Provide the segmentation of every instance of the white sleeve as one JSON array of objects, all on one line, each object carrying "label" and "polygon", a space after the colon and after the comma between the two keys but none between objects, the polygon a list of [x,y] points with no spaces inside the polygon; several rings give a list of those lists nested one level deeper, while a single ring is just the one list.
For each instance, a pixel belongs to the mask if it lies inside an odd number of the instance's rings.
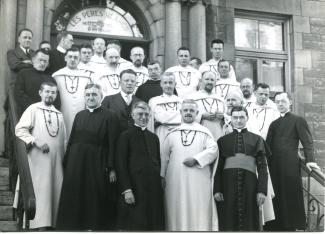
[{"label": "white sleeve", "polygon": [[213,138],[206,134],[205,135],[205,140],[204,138],[205,145],[204,150],[197,154],[192,157],[197,160],[199,169],[200,168],[202,168],[214,162],[217,157],[218,157],[217,152],[218,154],[218,147],[216,143]]},{"label": "white sleeve", "polygon": [[23,114],[20,119],[15,128],[15,135],[27,144],[32,143],[35,139],[35,137],[31,135],[30,131],[33,129],[34,125],[33,121],[35,117],[34,115],[35,109],[33,111],[33,107],[28,107]]}]

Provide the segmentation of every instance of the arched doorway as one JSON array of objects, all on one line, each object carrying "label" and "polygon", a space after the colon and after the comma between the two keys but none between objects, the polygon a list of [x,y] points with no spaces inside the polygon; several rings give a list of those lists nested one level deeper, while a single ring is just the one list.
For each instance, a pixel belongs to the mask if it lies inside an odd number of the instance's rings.
[{"label": "arched doorway", "polygon": [[54,13],[51,28],[51,42],[52,46],[57,46],[56,37],[59,32],[65,30],[71,33],[74,37],[75,44],[79,45],[83,43],[90,43],[94,38],[99,37],[104,38],[106,41],[111,40],[119,40],[122,46],[121,58],[129,59],[130,49],[135,46],[140,46],[144,48],[146,56],[149,57],[150,31],[141,11],[130,1],[117,0],[113,1],[93,0],[63,0]]}]

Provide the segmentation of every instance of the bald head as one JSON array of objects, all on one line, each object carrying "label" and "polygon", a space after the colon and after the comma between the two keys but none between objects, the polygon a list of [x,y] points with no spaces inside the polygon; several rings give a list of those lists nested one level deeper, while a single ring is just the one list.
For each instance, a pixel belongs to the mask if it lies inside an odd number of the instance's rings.
[{"label": "bald head", "polygon": [[249,98],[250,98],[253,92],[254,88],[253,81],[249,78],[245,78],[241,81],[240,86],[240,88],[243,94],[244,98],[248,99]]},{"label": "bald head", "polygon": [[94,38],[93,45],[93,49],[96,54],[100,56],[102,56],[104,51],[105,51],[105,40],[102,38],[96,38],[95,40]]},{"label": "bald head", "polygon": [[211,93],[216,84],[216,78],[217,78],[215,73],[211,71],[207,71],[202,74],[202,78],[201,81],[202,81],[201,85],[201,89],[204,89],[206,92]]},{"label": "bald head", "polygon": [[244,99],[242,92],[239,90],[235,90],[229,93],[228,94],[226,98],[227,112],[229,115],[230,113],[232,108],[236,106],[242,106],[243,102],[243,97]]},{"label": "bald head", "polygon": [[106,58],[107,65],[111,67],[117,67],[120,57],[120,55],[119,51],[115,48],[110,48],[106,50],[105,58]]}]

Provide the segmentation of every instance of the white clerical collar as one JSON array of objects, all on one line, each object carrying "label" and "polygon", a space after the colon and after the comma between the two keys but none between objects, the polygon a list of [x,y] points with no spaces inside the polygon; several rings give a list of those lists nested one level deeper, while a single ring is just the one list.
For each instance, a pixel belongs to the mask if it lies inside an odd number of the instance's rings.
[{"label": "white clerical collar", "polygon": [[167,98],[171,98],[173,95],[174,94],[170,95],[169,95],[165,93],[164,94],[163,92],[162,97]]},{"label": "white clerical collar", "polygon": [[66,53],[66,49],[65,49],[59,45],[58,44],[57,49],[58,51],[64,54]]},{"label": "white clerical collar", "polygon": [[134,125],[137,127],[141,128],[142,131],[145,131],[147,127],[142,127],[135,123]]},{"label": "white clerical collar", "polygon": [[90,113],[95,112],[93,111],[97,109],[102,105],[99,105],[99,106],[95,108],[91,108],[87,107],[85,108],[89,110],[89,112],[92,112]]},{"label": "white clerical collar", "polygon": [[235,128],[232,129],[239,131],[237,132],[240,132],[245,129],[246,129],[246,126],[241,129]]},{"label": "white clerical collar", "polygon": [[289,112],[289,110],[284,113],[280,113],[280,116],[283,117]]}]

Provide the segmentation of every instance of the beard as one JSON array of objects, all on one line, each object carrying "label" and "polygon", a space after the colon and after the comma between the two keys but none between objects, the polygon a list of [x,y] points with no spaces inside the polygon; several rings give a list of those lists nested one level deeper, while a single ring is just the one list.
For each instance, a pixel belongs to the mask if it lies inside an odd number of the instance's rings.
[{"label": "beard", "polygon": [[249,98],[251,95],[252,94],[248,91],[245,90],[242,92],[244,97],[247,98]]},{"label": "beard", "polygon": [[47,98],[44,100],[44,104],[47,106],[49,106],[53,104],[54,100],[53,98]]},{"label": "beard", "polygon": [[142,64],[141,60],[137,60],[134,62],[134,66],[137,67],[141,67]]}]

